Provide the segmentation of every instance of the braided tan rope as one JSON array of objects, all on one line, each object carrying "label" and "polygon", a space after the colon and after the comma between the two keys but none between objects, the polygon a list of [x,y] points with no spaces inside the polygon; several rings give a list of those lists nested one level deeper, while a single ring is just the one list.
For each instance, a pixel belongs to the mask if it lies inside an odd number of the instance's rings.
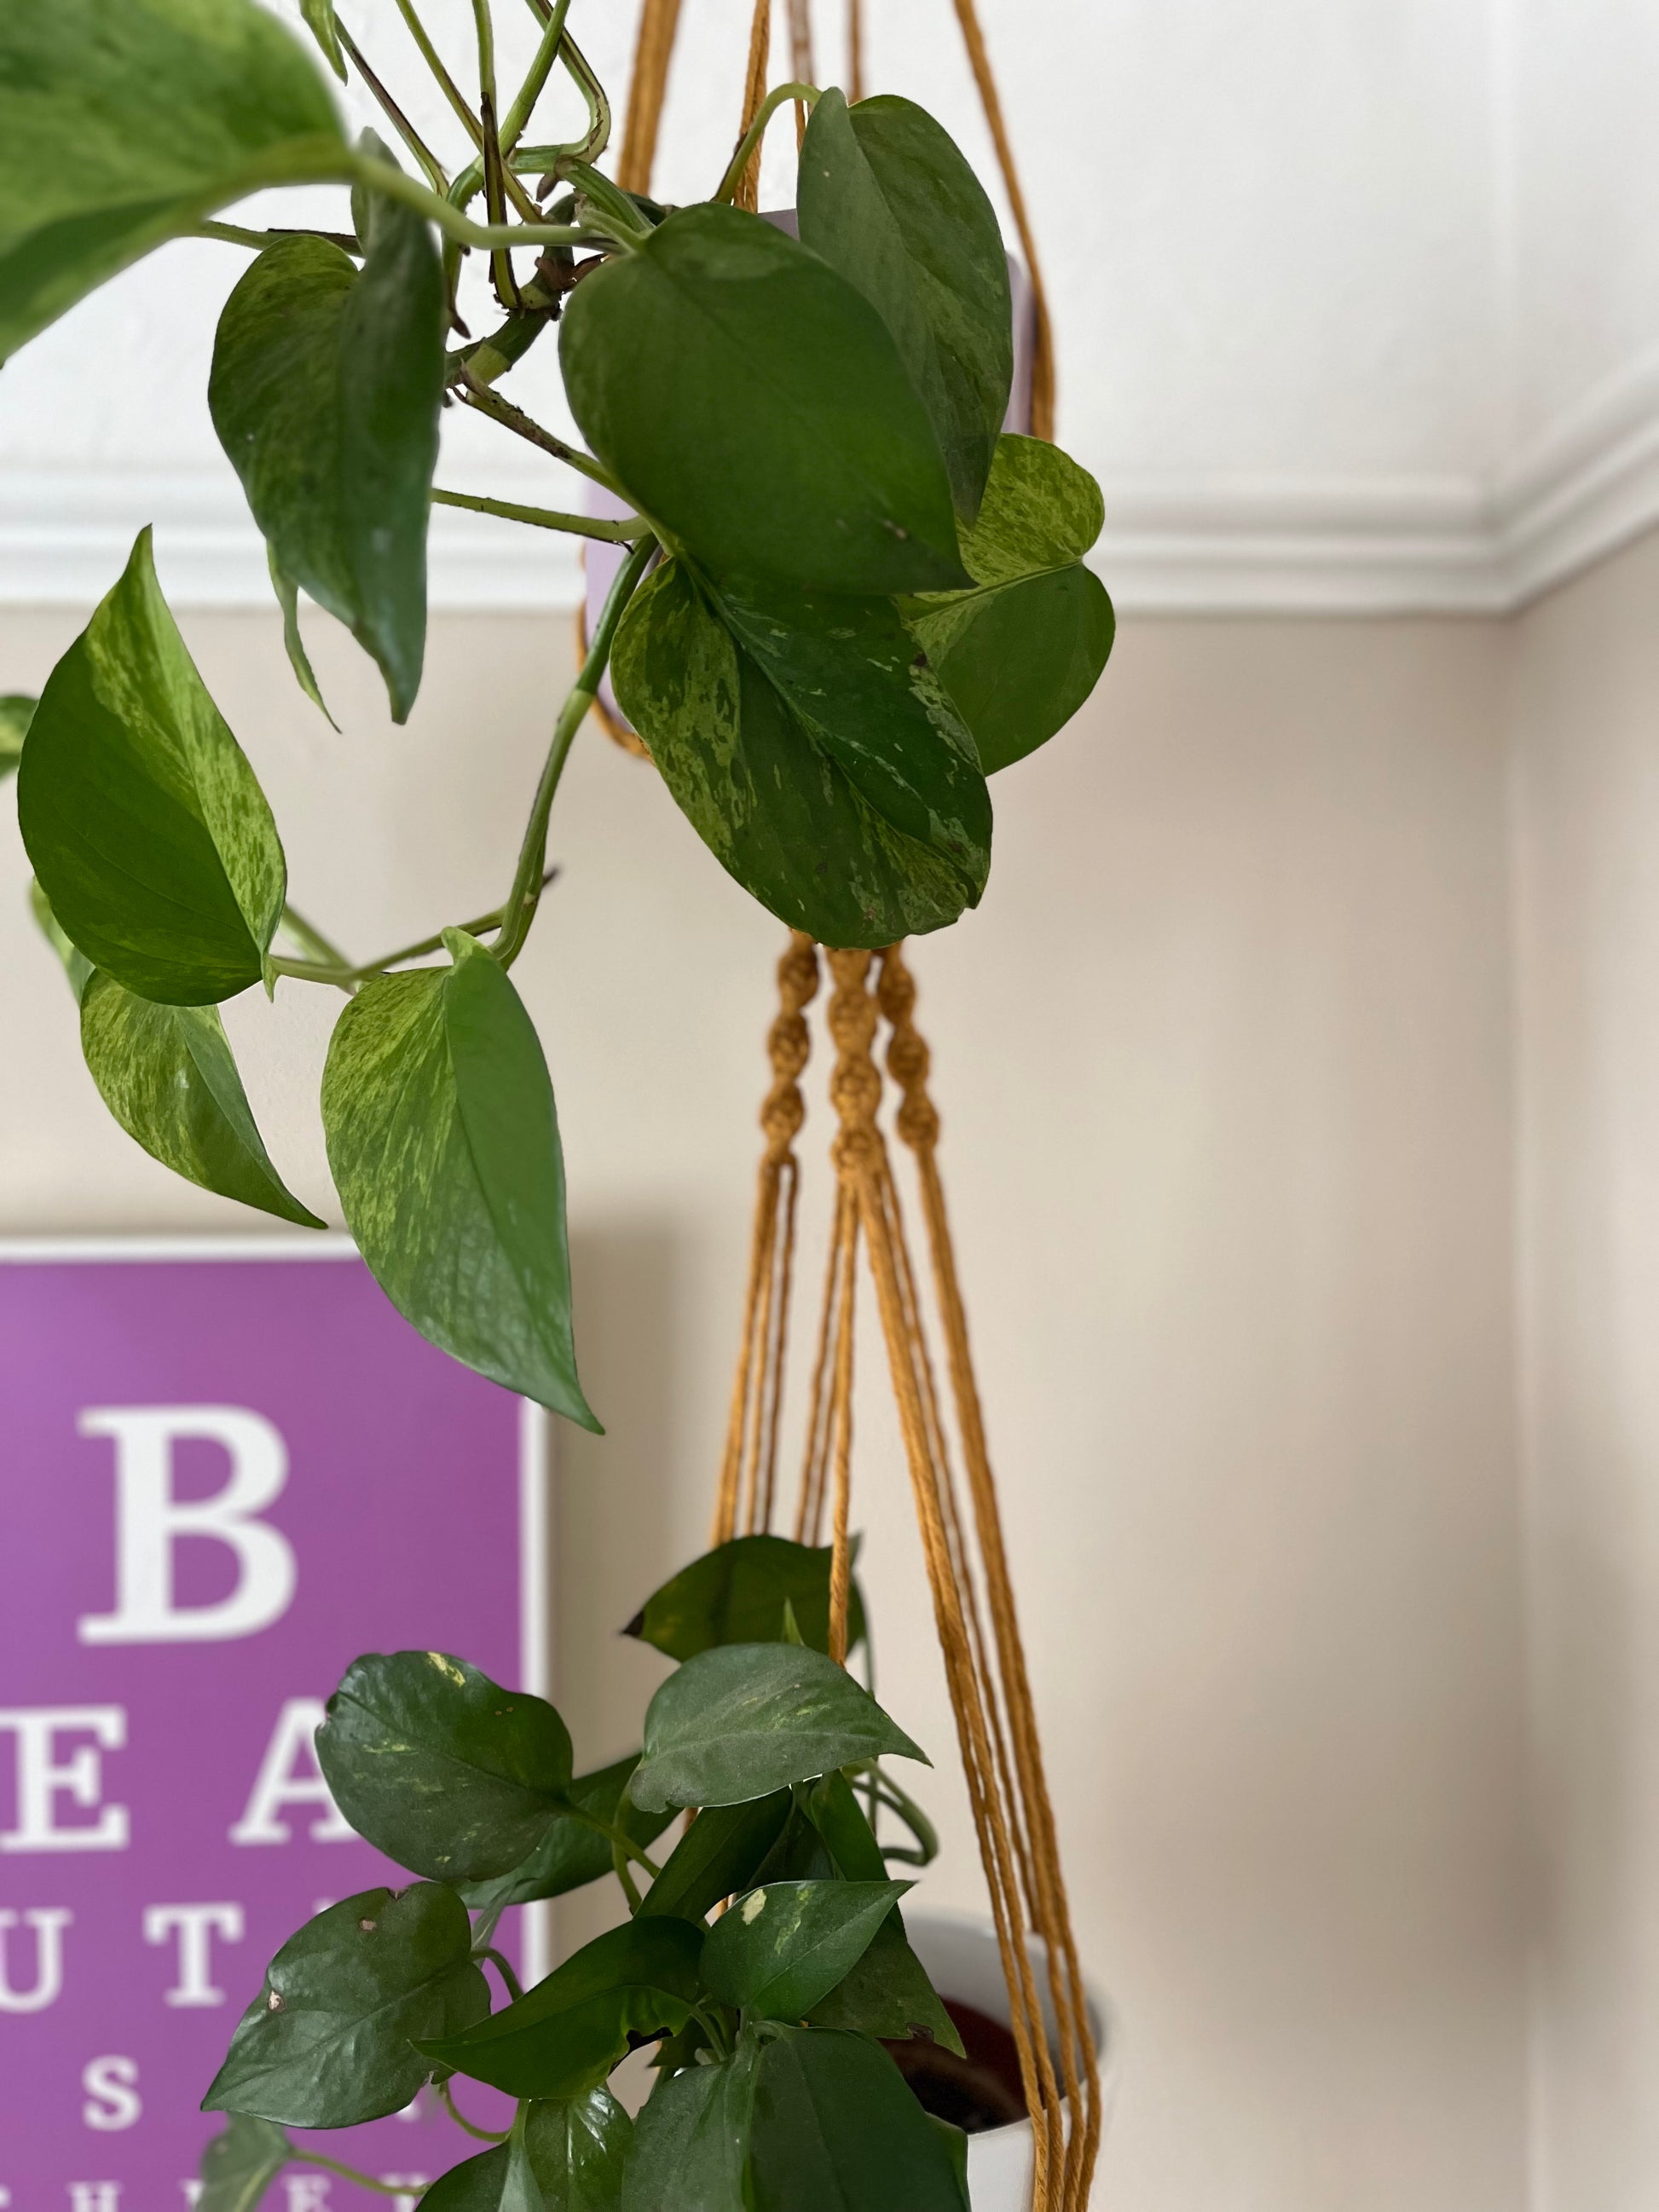
[{"label": "braided tan rope", "polygon": [[617,181],[626,191],[649,193],[669,70],[678,27],[681,0],[645,0],[637,34],[622,144],[617,164]]},{"label": "braided tan rope", "polygon": [[[767,93],[769,64],[771,0],[755,0],[741,118],[733,148],[734,154],[759,112]],[[750,212],[757,211],[762,147],[757,143],[733,195],[733,205]]]}]

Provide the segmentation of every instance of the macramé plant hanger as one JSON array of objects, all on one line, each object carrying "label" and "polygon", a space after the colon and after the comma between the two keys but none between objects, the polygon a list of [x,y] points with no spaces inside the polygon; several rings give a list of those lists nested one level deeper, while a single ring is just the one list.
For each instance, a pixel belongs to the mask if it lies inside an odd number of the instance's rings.
[{"label": "macram\u00e9 plant hanger", "polygon": [[[938,1160],[939,1118],[928,1094],[929,1051],[914,1024],[915,988],[899,945],[881,951],[823,950],[832,987],[826,1020],[836,1055],[829,1088],[839,1125],[832,1150],[836,1186],[793,1537],[817,1546],[828,1510],[831,1544],[830,1654],[844,1664],[851,1576],[852,1401],[858,1257],[862,1248],[873,1280],[950,1693],[1010,2001],[1010,2017],[1034,2139],[1033,2212],[1084,2212],[1102,2129],[1097,2065],[1018,1620]],[[777,1510],[780,1417],[793,1297],[799,1174],[794,1145],[806,1110],[799,1082],[811,1053],[805,1009],[820,988],[820,947],[798,931],[777,968],[781,1008],[768,1037],[774,1079],[760,1115],[767,1145],[761,1162],[744,1321],[711,1542],[771,1532]],[[1054,391],[1051,328],[1029,221],[974,0],[953,0],[1024,254],[1030,289],[1030,432],[1052,439]],[[644,0],[617,177],[626,189],[648,193],[682,0]],[[887,1024],[886,1069],[897,1093],[896,1134],[914,1155],[957,1449],[966,1479],[967,1510],[963,1504],[900,1197],[878,1116],[884,1081],[873,1049],[882,1022]],[[738,142],[740,147],[768,94],[772,0],[756,0]],[[808,0],[787,0],[794,80],[814,82]],[[861,0],[849,0],[848,99],[863,96]],[[759,143],[738,187],[737,205],[757,208]],[[1054,2051],[1027,1934],[1042,1938]],[[632,751],[645,753],[639,737],[601,705],[606,728]]]}]

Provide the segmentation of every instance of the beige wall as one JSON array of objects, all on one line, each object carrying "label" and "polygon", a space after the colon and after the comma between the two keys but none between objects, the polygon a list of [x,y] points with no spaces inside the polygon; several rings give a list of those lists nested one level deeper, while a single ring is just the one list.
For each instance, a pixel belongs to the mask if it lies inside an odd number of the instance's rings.
[{"label": "beige wall", "polygon": [[1537,2212],[1646,2212],[1659,2192],[1659,538],[1652,538],[1554,596],[1517,624],[1511,668],[1522,1129],[1520,1240],[1537,1848],[1534,2124]]},{"label": "beige wall", "polygon": [[[1522,1626],[1510,1345],[1510,1056],[1501,631],[1477,622],[1129,623],[1098,702],[1063,742],[999,780],[998,866],[982,912],[915,954],[947,1126],[946,1163],[1075,1898],[1087,1954],[1121,2011],[1124,2062],[1100,2200],[1146,2212],[1517,2212],[1523,2196]],[[581,744],[553,836],[564,873],[520,969],[558,1082],[573,1191],[584,1369],[611,1438],[568,1440],[561,1524],[561,1692],[587,1751],[623,1749],[654,1666],[611,1635],[657,1577],[701,1542],[732,1352],[776,928],[725,880],[645,771],[592,731]],[[563,621],[445,617],[414,728],[386,728],[364,664],[321,623],[317,659],[347,733],[337,738],[296,696],[269,622],[208,615],[186,624],[210,684],[256,762],[285,832],[295,901],[363,951],[494,903],[568,657]],[[69,999],[21,911],[24,867],[9,819],[0,831],[0,924],[10,1079],[0,1088],[0,1224],[13,1231],[246,1224],[145,1161],[106,1118],[79,1065]],[[859,1479],[884,1698],[941,1761],[923,1793],[948,1816],[937,1893],[969,1904],[979,1894],[890,1428],[867,1334]],[[306,1196],[331,1211],[313,1103],[329,1002],[284,991],[275,1013],[252,999],[231,1018],[274,1153]],[[37,684],[75,624],[15,612],[0,616],[0,684]]]}]

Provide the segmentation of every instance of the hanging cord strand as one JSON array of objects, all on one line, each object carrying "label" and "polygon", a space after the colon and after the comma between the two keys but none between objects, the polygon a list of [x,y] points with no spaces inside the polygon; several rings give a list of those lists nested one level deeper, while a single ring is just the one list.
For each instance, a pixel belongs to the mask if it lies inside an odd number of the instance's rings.
[{"label": "hanging cord strand", "polygon": [[1032,435],[1051,441],[1054,434],[1055,383],[1052,325],[1032,229],[987,46],[974,0],[952,0],[992,138],[1021,244],[1032,293],[1034,324],[1030,404]]},{"label": "hanging cord strand", "polygon": [[1097,2061],[1083,1981],[1059,1859],[1056,1826],[1046,1778],[967,1330],[966,1318],[937,1159],[939,1121],[927,1089],[931,1057],[914,1024],[915,988],[899,946],[884,953],[878,994],[893,1034],[887,1062],[902,1097],[897,1118],[898,1134],[915,1155],[952,1386],[1024,1796],[1032,1832],[1033,1863],[1048,1950],[1051,1990],[1060,2024],[1062,2062],[1073,2119],[1066,2149],[1066,2202],[1085,2205],[1099,2144],[1101,2118]]},{"label": "hanging cord strand", "polygon": [[845,1190],[837,1185],[828,1253],[804,1449],[795,1529],[796,1541],[817,1547],[821,1539],[823,1500],[830,1449],[832,1393],[830,1385],[836,1356],[836,1328],[840,1319],[843,1237],[856,1223],[856,1210]]},{"label": "hanging cord strand", "polygon": [[855,104],[864,97],[864,21],[862,0],[848,0],[848,97],[850,103]]},{"label": "hanging cord strand", "polygon": [[796,1161],[793,1146],[805,1115],[799,1080],[810,1056],[810,1035],[803,1011],[818,990],[817,950],[811,939],[797,931],[776,967],[780,1007],[769,1031],[767,1044],[773,1079],[759,1116],[767,1143],[759,1168],[744,1316],[711,1538],[716,1547],[738,1533],[740,1509],[749,1533],[757,1533],[758,1502],[763,1494],[769,1516],[771,1485],[760,1477],[769,1405],[771,1449],[775,1450],[784,1345],[783,1332],[771,1326],[775,1306],[787,1298],[787,1280],[793,1269]]},{"label": "hanging cord strand", "polygon": [[[734,154],[740,148],[766,97],[769,68],[771,0],[755,0],[741,119],[734,144]],[[732,203],[735,207],[754,212],[757,210],[762,149],[757,143],[738,183]]]},{"label": "hanging cord strand", "polygon": [[[798,82],[811,85],[817,83],[813,47],[811,0],[787,0],[792,77]],[[804,142],[807,112],[804,101],[794,102],[797,151]]]},{"label": "hanging cord strand", "polygon": [[976,1675],[939,1504],[939,1471],[932,1452],[916,1372],[915,1346],[905,1316],[884,1187],[888,1178],[885,1150],[874,1119],[882,1083],[870,1053],[878,1012],[868,990],[869,952],[827,951],[826,957],[836,986],[828,1018],[838,1055],[830,1090],[841,1123],[833,1153],[838,1176],[856,1198],[872,1273],[933,1598],[936,1621],[1011,2005],[1011,2021],[1026,2100],[1034,2124],[1034,2212],[1053,2212],[1054,2175],[1049,2119],[1059,2097],[1029,1953],[1007,1814],[997,1789],[981,1682]]},{"label": "hanging cord strand", "polygon": [[682,0],[645,0],[639,26],[616,179],[623,190],[646,195],[650,190],[661,118]]}]

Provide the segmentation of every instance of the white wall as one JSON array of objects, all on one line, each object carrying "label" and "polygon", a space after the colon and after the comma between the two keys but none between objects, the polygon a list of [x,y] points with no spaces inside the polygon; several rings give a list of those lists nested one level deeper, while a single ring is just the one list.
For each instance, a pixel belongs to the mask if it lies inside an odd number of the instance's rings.
[{"label": "white wall", "polygon": [[[998,861],[982,911],[915,951],[967,1287],[1081,1934],[1122,2015],[1123,2072],[1100,2201],[1173,2212],[1517,2212],[1523,2151],[1520,1624],[1508,1349],[1508,1047],[1498,667],[1487,624],[1129,624],[1097,705],[1060,743],[998,781]],[[778,929],[725,879],[645,769],[588,730],[557,811],[552,849],[565,869],[520,969],[557,1083],[573,1194],[581,1359],[611,1438],[567,1437],[562,1486],[560,1694],[586,1749],[623,1750],[659,1663],[614,1635],[650,1586],[702,1543],[733,1351]],[[295,899],[364,951],[493,903],[568,659],[563,623],[446,617],[410,729],[386,726],[368,665],[332,625],[313,626],[320,674],[346,729],[337,738],[296,693],[270,620],[197,614],[185,625],[209,683],[252,756],[287,839]],[[0,941],[12,1080],[0,1088],[0,1229],[246,1226],[247,1218],[169,1177],[110,1123],[78,1062],[70,999],[22,909],[23,862],[9,819],[0,830]],[[967,1904],[981,1897],[873,1330],[863,1355],[858,1486],[884,1696],[940,1762],[924,1786],[948,1838],[934,1892]],[[274,1012],[253,993],[229,1014],[274,1157],[307,1198],[332,1213],[313,1101],[331,1000],[284,986]],[[0,617],[5,684],[37,683],[74,628],[70,616]],[[803,1143],[818,1202],[828,1133],[820,1105]]]},{"label": "white wall", "polygon": [[1522,1131],[1520,1206],[1535,1801],[1534,2202],[1538,2212],[1645,2212],[1659,2191],[1659,539],[1652,538],[1536,609],[1518,628],[1512,673]]}]

